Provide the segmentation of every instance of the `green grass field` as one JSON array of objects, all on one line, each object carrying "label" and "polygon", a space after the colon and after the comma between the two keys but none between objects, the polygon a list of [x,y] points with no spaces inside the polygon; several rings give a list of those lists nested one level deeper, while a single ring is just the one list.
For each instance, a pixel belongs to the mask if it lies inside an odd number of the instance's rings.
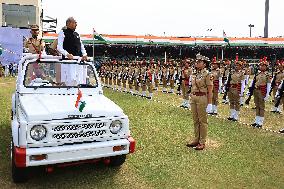
[{"label": "green grass field", "polygon": [[[272,132],[261,129],[255,129],[243,124],[230,122],[224,119],[228,116],[228,105],[220,105],[219,117],[209,117],[208,141],[205,151],[196,151],[185,146],[186,140],[193,136],[193,125],[190,111],[176,107],[182,100],[176,95],[155,94],[155,101],[151,101],[126,94],[113,91],[109,89],[104,89],[104,94],[119,105],[129,117],[132,136],[137,140],[137,148],[135,154],[129,155],[125,164],[119,169],[108,168],[102,165],[83,165],[61,169],[56,169],[52,174],[38,173],[34,174],[27,184],[16,185],[11,182],[10,159],[10,107],[11,95],[15,89],[14,79],[6,79],[0,78],[0,106],[1,110],[0,125],[0,188],[129,188],[283,188],[284,184],[284,139],[282,134]],[[277,131],[284,125],[284,116],[272,114],[267,111],[264,128]],[[241,111],[241,123],[251,123],[255,114],[252,109],[243,107]],[[268,111],[272,104],[268,104]]]}]

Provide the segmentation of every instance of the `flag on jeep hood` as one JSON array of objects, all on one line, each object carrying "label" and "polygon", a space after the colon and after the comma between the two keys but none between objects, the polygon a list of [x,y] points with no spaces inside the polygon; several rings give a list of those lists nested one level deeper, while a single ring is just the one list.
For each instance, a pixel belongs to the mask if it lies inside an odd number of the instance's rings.
[{"label": "flag on jeep hood", "polygon": [[82,93],[80,89],[78,89],[77,99],[75,105],[76,108],[79,109],[80,112],[82,112],[86,105],[86,102],[84,101],[82,101]]}]

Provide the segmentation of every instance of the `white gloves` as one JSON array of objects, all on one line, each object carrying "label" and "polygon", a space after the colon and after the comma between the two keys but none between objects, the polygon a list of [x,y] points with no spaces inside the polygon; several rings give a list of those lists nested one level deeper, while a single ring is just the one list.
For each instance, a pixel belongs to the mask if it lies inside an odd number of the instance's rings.
[{"label": "white gloves", "polygon": [[271,83],[267,83],[267,86],[266,95],[264,99],[264,101],[267,101],[269,98],[269,94],[271,87]]},{"label": "white gloves", "polygon": [[218,93],[221,93],[222,91],[222,77],[219,77],[219,86]]},{"label": "white gloves", "polygon": [[241,92],[240,96],[242,97],[244,93],[245,89],[246,84],[245,86],[245,80],[242,80],[241,83]]},{"label": "white gloves", "polygon": [[208,104],[206,110],[207,113],[211,113],[212,111],[212,104]]}]

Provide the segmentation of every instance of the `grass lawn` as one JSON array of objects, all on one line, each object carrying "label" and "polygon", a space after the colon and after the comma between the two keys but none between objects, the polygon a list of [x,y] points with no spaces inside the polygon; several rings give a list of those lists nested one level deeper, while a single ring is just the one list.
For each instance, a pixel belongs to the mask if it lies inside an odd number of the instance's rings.
[{"label": "grass lawn", "polygon": [[[223,118],[228,116],[228,105],[220,105],[219,118],[209,117],[208,141],[205,151],[196,151],[185,147],[186,140],[193,136],[193,124],[190,111],[172,106],[177,105],[182,101],[175,95],[155,94],[155,100],[167,102],[160,103],[105,89],[104,94],[119,105],[129,117],[132,136],[137,140],[137,149],[135,153],[129,156],[125,164],[119,169],[114,169],[98,165],[83,165],[56,170],[50,174],[40,173],[34,174],[27,184],[16,185],[11,182],[10,159],[10,107],[11,95],[15,88],[14,80],[0,78],[0,106],[1,110],[0,123],[0,188],[284,188],[284,140],[283,135],[263,130],[254,129],[242,124],[229,122]],[[267,113],[265,127],[276,131],[283,126],[284,116]],[[250,108],[241,108],[245,116],[241,116],[241,122],[250,123],[255,115]]]}]

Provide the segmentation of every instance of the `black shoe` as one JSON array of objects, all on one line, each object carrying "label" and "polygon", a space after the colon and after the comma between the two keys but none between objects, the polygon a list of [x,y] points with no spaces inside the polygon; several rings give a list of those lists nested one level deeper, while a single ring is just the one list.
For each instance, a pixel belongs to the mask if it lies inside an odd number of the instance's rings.
[{"label": "black shoe", "polygon": [[262,125],[257,124],[255,127],[256,128],[262,128]]},{"label": "black shoe", "polygon": [[271,110],[272,113],[276,113],[278,111],[275,110]]},{"label": "black shoe", "polygon": [[282,129],[279,130],[280,133],[284,133],[284,128]]},{"label": "black shoe", "polygon": [[233,121],[234,118],[228,117],[227,119],[231,121]]},{"label": "black shoe", "polygon": [[238,120],[234,118],[233,117],[232,121],[237,122]]},{"label": "black shoe", "polygon": [[254,123],[250,125],[250,126],[254,127],[258,124]]},{"label": "black shoe", "polygon": [[241,107],[245,105],[244,104],[240,104]]},{"label": "black shoe", "polygon": [[198,146],[200,144],[197,142],[192,142],[188,144],[185,145],[188,147],[192,148]]},{"label": "black shoe", "polygon": [[256,107],[252,107],[252,109],[256,109]]},{"label": "black shoe", "polygon": [[213,113],[213,115],[218,115],[218,113]]}]

